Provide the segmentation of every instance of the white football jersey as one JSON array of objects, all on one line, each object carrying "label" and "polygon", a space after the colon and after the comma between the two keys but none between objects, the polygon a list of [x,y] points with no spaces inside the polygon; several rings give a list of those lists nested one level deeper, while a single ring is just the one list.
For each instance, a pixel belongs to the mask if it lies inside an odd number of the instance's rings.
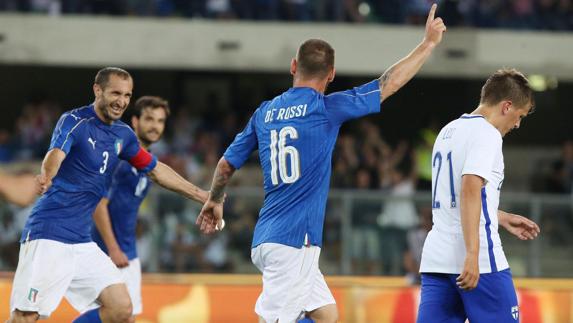
[{"label": "white football jersey", "polygon": [[498,231],[498,210],[500,190],[504,179],[504,164],[502,152],[502,138],[500,132],[481,115],[465,115],[451,122],[441,130],[434,144],[432,158],[432,192],[433,226],[427,237],[423,249],[420,272],[458,274],[462,272],[466,253],[461,222],[460,205],[461,180],[463,175],[468,174],[478,175],[484,179],[486,183],[481,192],[482,206],[479,231],[480,240],[479,263],[480,273],[489,273],[503,270],[509,267],[503,251]]}]

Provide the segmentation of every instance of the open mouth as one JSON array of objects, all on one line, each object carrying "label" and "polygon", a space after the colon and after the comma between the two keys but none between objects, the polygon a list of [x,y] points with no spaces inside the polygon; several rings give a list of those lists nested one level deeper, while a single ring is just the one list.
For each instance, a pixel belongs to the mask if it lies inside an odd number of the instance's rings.
[{"label": "open mouth", "polygon": [[120,114],[122,113],[124,109],[117,105],[112,105],[111,107],[111,111],[115,114]]}]

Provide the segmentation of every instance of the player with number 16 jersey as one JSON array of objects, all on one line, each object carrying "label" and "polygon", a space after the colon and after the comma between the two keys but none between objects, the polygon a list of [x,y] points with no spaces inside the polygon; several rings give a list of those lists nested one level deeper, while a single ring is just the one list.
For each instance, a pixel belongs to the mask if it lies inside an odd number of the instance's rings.
[{"label": "player with number 16 jersey", "polygon": [[318,266],[331,170],[331,159],[339,129],[344,122],[380,111],[380,103],[397,91],[412,78],[430,55],[433,49],[441,40],[445,27],[441,19],[433,17],[437,6],[433,5],[428,16],[425,38],[410,54],[392,66],[378,79],[348,90],[325,95],[326,87],[334,80],[334,49],[325,41],[318,39],[309,39],[299,47],[296,57],[291,60],[290,72],[293,76],[293,87],[273,99],[262,103],[254,113],[243,131],[238,134],[217,165],[209,197],[202,209],[197,221],[203,232],[212,233],[222,222],[222,214],[214,209],[224,200],[224,188],[234,171],[242,166],[257,147],[264,178],[265,197],[255,229],[251,252],[252,261],[263,274],[263,290],[255,305],[255,311],[263,322],[295,322],[306,315],[318,322],[336,322],[338,315],[334,299]]}]

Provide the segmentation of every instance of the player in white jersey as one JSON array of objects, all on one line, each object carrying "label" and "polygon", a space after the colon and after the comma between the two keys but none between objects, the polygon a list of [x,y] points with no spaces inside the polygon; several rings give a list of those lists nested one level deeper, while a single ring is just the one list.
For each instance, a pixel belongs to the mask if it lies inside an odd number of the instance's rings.
[{"label": "player in white jersey", "polygon": [[504,178],[504,163],[502,149],[502,137],[512,130],[519,128],[522,118],[530,114],[533,106],[532,92],[527,79],[515,69],[502,69],[493,74],[486,82],[482,89],[480,103],[477,109],[470,114],[465,114],[443,127],[435,141],[432,157],[432,186],[433,227],[424,244],[420,271],[422,275],[422,293],[418,317],[418,323],[437,322],[464,322],[468,318],[472,323],[487,322],[518,322],[519,318],[517,299],[508,264],[503,251],[498,231],[499,224],[522,240],[534,239],[539,232],[539,227],[533,222],[521,216],[498,210],[500,192]]}]

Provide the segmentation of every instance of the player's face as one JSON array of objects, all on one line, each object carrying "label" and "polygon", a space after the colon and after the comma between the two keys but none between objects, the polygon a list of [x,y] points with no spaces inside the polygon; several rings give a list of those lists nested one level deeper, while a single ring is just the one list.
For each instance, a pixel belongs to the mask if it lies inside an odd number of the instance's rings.
[{"label": "player's face", "polygon": [[133,83],[132,78],[124,79],[119,76],[112,74],[104,88],[103,88],[98,85],[94,85],[94,89],[96,97],[96,109],[98,109],[99,113],[105,119],[102,121],[110,123],[120,119],[128,106],[132,95]]},{"label": "player's face", "polygon": [[507,109],[506,116],[506,120],[503,135],[505,135],[511,131],[519,128],[523,119],[528,115],[531,110],[531,104],[528,104],[522,107],[511,106]]},{"label": "player's face", "polygon": [[162,108],[147,108],[142,110],[142,114],[139,118],[133,117],[132,121],[136,134],[141,142],[145,145],[149,146],[149,145],[158,141],[161,137],[165,128],[166,118],[166,111]]}]

